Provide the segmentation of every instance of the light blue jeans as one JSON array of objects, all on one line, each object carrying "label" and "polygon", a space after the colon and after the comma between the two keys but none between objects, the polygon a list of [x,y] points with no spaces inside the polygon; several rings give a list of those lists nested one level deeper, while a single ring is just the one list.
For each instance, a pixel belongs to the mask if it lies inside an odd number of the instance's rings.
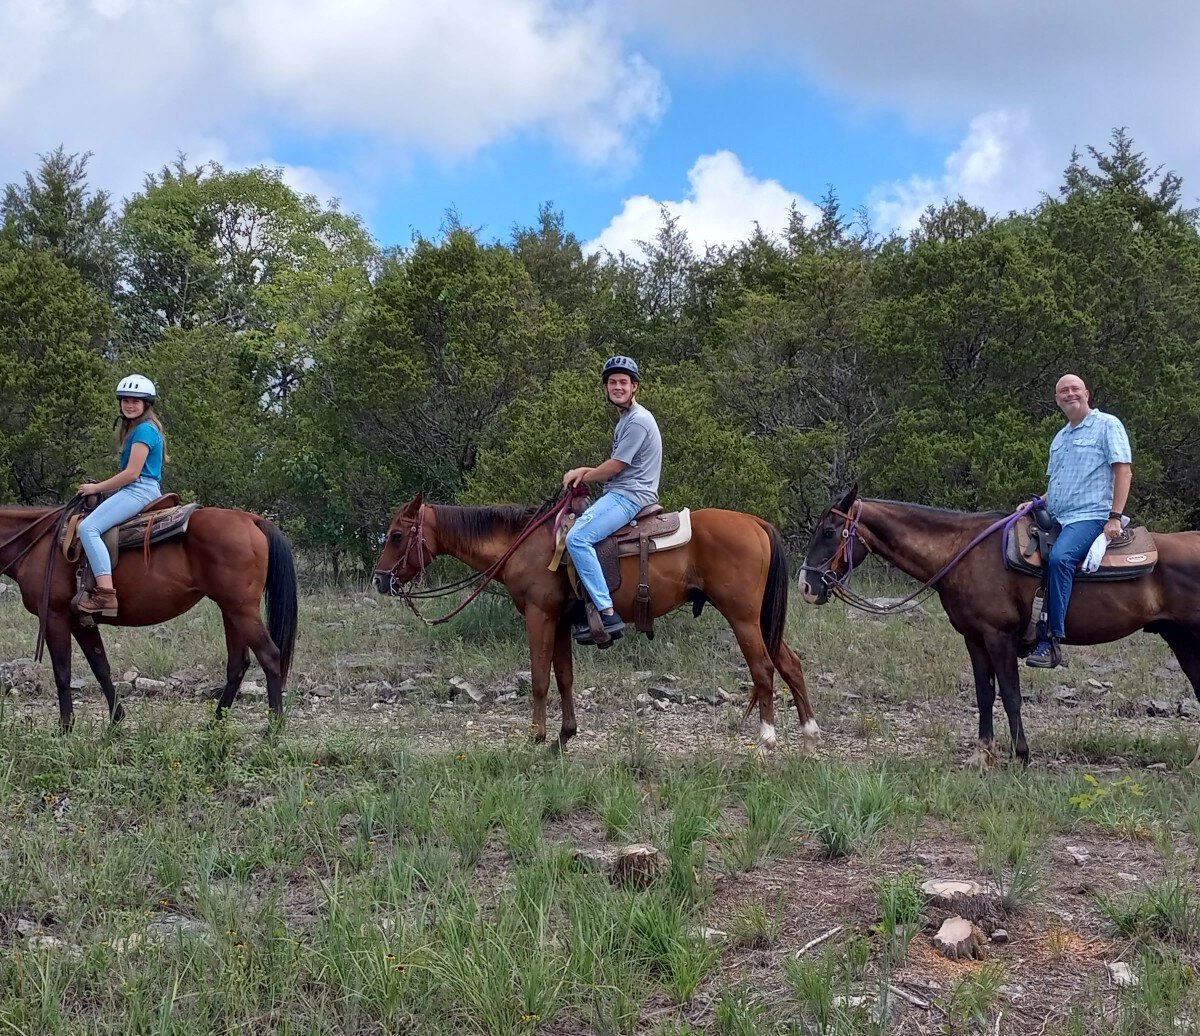
[{"label": "light blue jeans", "polygon": [[147,505],[161,495],[160,482],[147,476],[141,476],[132,483],[120,489],[104,500],[86,517],[78,525],[78,535],[95,576],[108,576],[112,574],[111,559],[101,537],[104,532],[136,515]]},{"label": "light blue jeans", "polygon": [[581,581],[598,611],[603,611],[613,606],[594,546],[632,520],[641,509],[639,505],[615,492],[605,494],[578,517],[566,536],[566,545]]}]

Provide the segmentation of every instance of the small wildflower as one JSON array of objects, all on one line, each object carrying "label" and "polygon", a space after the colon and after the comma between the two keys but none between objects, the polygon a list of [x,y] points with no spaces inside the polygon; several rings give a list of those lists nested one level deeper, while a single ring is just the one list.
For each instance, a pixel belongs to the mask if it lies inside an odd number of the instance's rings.
[{"label": "small wildflower", "polygon": [[392,953],[385,954],[388,961],[396,961],[396,955]]},{"label": "small wildflower", "polygon": [[311,808],[314,804],[314,800],[310,799],[305,799],[305,807]]},{"label": "small wildflower", "polygon": [[181,767],[181,762],[178,760],[172,760],[169,767],[173,770],[179,770]]},{"label": "small wildflower", "polygon": [[532,1012],[527,1012],[522,1014],[522,1022],[529,1024],[534,1024],[540,1021],[540,1014]]},{"label": "small wildflower", "polygon": [[238,935],[237,929],[231,928],[227,930],[227,935],[231,937]]},{"label": "small wildflower", "polygon": [[313,761],[311,765],[314,767],[320,767],[321,763],[319,759]]},{"label": "small wildflower", "polygon": [[367,840],[368,847],[369,846],[374,846],[376,843],[374,838],[371,838]]}]

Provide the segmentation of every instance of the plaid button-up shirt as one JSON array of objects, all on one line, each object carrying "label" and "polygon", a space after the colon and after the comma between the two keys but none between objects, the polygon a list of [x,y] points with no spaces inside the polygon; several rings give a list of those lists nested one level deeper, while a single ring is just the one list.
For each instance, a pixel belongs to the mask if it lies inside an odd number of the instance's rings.
[{"label": "plaid button-up shirt", "polygon": [[1049,479],[1047,506],[1051,514],[1063,525],[1085,520],[1107,519],[1112,506],[1114,486],[1113,463],[1131,463],[1131,449],[1126,431],[1119,418],[1093,409],[1078,426],[1073,428],[1069,423],[1059,431],[1052,442],[1047,472]]}]

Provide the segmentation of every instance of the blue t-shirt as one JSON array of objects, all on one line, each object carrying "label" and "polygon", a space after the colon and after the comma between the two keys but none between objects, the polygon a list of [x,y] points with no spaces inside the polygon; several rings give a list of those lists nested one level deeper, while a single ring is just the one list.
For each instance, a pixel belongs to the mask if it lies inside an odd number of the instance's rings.
[{"label": "blue t-shirt", "polygon": [[128,465],[132,448],[135,443],[144,443],[149,450],[140,475],[161,481],[163,464],[164,444],[162,435],[156,426],[150,421],[143,421],[135,427],[126,440],[120,460],[120,469],[124,470]]}]

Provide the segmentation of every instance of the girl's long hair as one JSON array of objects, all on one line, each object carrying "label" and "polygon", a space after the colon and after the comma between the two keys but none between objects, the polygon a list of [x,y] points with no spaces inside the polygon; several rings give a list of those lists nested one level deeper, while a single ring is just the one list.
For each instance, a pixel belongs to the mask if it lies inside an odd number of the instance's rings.
[{"label": "girl's long hair", "polygon": [[123,414],[118,414],[114,429],[114,438],[117,456],[120,457],[127,441],[134,428],[144,422],[150,422],[157,428],[163,439],[163,459],[165,463],[169,459],[167,454],[165,429],[161,420],[155,412],[153,404],[147,402],[142,414],[138,417],[133,419],[126,419]]}]

